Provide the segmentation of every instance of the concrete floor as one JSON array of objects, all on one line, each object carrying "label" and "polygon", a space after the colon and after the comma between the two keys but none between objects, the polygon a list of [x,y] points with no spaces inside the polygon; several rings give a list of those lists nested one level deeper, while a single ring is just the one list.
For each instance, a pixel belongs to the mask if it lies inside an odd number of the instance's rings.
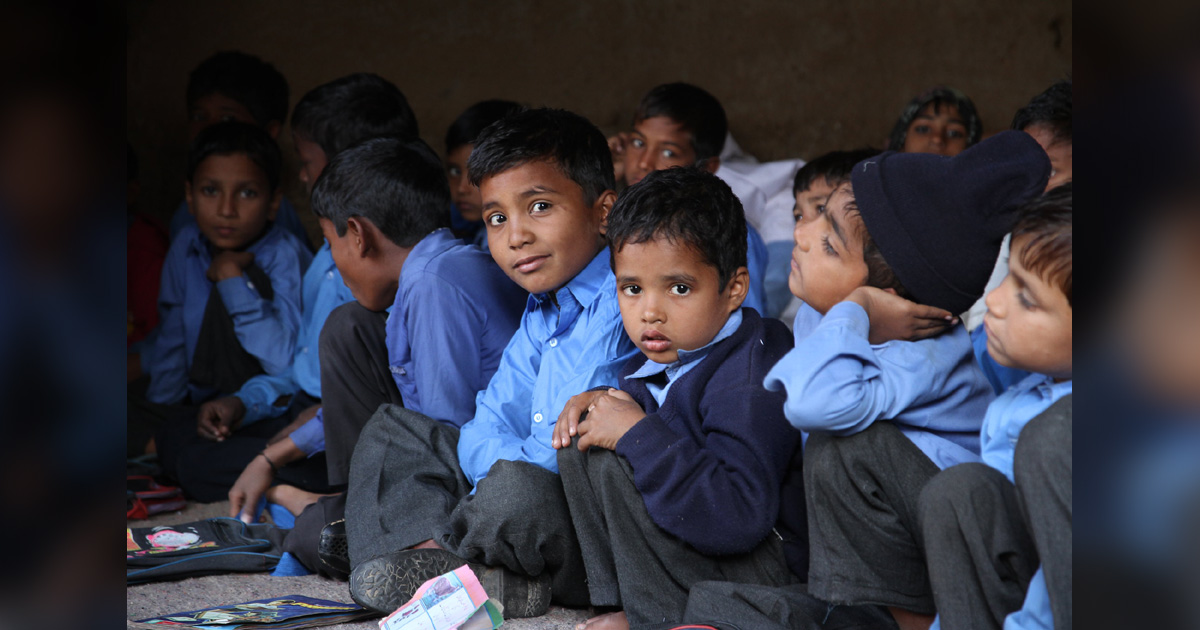
[{"label": "concrete floor", "polygon": [[[352,602],[346,583],[314,575],[295,577],[274,577],[264,574],[235,574],[192,578],[176,581],[127,586],[127,620],[133,621],[166,614],[292,594],[348,603]],[[537,618],[506,621],[503,627],[515,630],[541,630],[569,628],[590,616],[588,609],[570,609],[552,606],[548,614]],[[228,514],[228,502],[208,504],[191,503],[183,511],[157,515],[149,519],[128,522],[130,527],[139,527],[183,523]],[[378,618],[353,623],[325,626],[330,629],[361,630],[378,628]]]}]

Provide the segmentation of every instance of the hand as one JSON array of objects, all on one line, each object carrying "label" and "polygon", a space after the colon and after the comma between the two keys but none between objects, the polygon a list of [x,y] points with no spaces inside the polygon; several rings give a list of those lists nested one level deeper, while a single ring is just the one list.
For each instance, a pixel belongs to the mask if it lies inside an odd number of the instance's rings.
[{"label": "hand", "polygon": [[572,439],[577,433],[577,428],[582,416],[592,404],[594,400],[606,394],[604,390],[595,390],[581,393],[572,397],[564,407],[556,422],[552,439],[552,446],[557,449],[566,448],[571,444]]},{"label": "hand", "polygon": [[243,471],[228,493],[230,508],[229,517],[238,518],[246,523],[254,523],[257,515],[253,513],[261,498],[270,486],[273,480],[274,474],[269,464],[261,454],[255,456]]},{"label": "hand", "polygon": [[197,417],[197,431],[200,436],[215,441],[220,442],[229,437],[234,429],[240,425],[245,413],[245,404],[235,396],[229,396],[207,402],[200,406]]},{"label": "hand", "polygon": [[244,269],[254,261],[254,252],[239,252],[226,250],[214,257],[206,273],[207,277],[215,283],[225,279],[241,276]]},{"label": "hand", "polygon": [[294,431],[298,429],[314,417],[321,407],[319,404],[310,406],[299,413],[294,421],[279,431],[268,440],[267,444],[272,445],[289,436]]},{"label": "hand", "polygon": [[607,139],[611,154],[614,167],[614,175],[616,181],[624,181],[624,157],[625,149],[632,135],[627,132],[621,132],[612,136]]},{"label": "hand", "polygon": [[577,446],[580,451],[585,451],[592,447],[596,447],[614,450],[618,442],[630,429],[644,418],[646,414],[630,395],[620,390],[611,388],[589,406],[586,419],[579,424],[578,431],[580,437]]},{"label": "hand", "polygon": [[935,336],[947,330],[958,323],[958,318],[943,309],[919,304],[898,296],[893,291],[863,286],[854,290],[847,299],[861,305],[867,313],[870,322],[869,343],[879,344],[894,340],[915,341]]}]

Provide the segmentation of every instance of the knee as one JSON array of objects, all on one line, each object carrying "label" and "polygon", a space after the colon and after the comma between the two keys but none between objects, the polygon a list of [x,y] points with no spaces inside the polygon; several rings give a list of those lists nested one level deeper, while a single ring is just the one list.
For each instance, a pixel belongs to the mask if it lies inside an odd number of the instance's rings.
[{"label": "knee", "polygon": [[355,331],[370,325],[379,319],[378,315],[366,309],[356,302],[347,302],[331,311],[322,327],[319,340],[319,350],[322,356],[326,356],[326,352],[333,352],[348,339],[355,338]]},{"label": "knee", "polygon": [[1014,453],[1014,477],[1021,477],[1031,474],[1041,478],[1060,473],[1065,470],[1070,475],[1072,430],[1071,423],[1071,409],[1069,397],[1059,401],[1029,422],[1021,431]]},{"label": "knee", "polygon": [[937,474],[922,488],[918,501],[919,520],[924,530],[935,528],[940,524],[947,525],[957,522],[959,512],[970,507],[974,502],[980,489],[997,482],[1007,483],[1002,474],[986,465],[979,463],[967,463],[950,467]]}]

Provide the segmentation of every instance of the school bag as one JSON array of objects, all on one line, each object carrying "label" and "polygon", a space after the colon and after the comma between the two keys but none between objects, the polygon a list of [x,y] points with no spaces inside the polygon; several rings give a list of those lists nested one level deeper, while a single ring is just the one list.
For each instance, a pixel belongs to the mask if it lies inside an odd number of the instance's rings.
[{"label": "school bag", "polygon": [[263,572],[272,570],[278,563],[282,554],[282,543],[287,531],[269,524],[247,524],[232,518],[211,518],[206,520],[173,525],[162,525],[153,527],[127,528],[127,584],[131,584],[235,572]]}]

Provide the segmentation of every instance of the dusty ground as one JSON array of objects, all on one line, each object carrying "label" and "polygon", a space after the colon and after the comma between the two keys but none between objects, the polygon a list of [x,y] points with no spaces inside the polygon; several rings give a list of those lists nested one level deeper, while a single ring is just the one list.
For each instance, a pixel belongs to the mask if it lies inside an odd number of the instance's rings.
[{"label": "dusty ground", "polygon": [[[133,621],[165,614],[292,594],[348,603],[352,602],[346,583],[313,575],[296,577],[274,577],[264,574],[235,574],[194,578],[171,582],[160,582],[127,587],[127,619]],[[547,615],[538,618],[505,621],[504,628],[514,630],[547,630],[553,628],[570,628],[588,617],[587,609],[569,609],[553,606]],[[184,511],[157,515],[150,519],[129,522],[129,526],[140,527],[188,522],[216,516],[227,516],[228,503],[223,502],[211,504],[190,504]],[[353,623],[325,626],[332,629],[365,630],[377,628],[378,618]]]}]

